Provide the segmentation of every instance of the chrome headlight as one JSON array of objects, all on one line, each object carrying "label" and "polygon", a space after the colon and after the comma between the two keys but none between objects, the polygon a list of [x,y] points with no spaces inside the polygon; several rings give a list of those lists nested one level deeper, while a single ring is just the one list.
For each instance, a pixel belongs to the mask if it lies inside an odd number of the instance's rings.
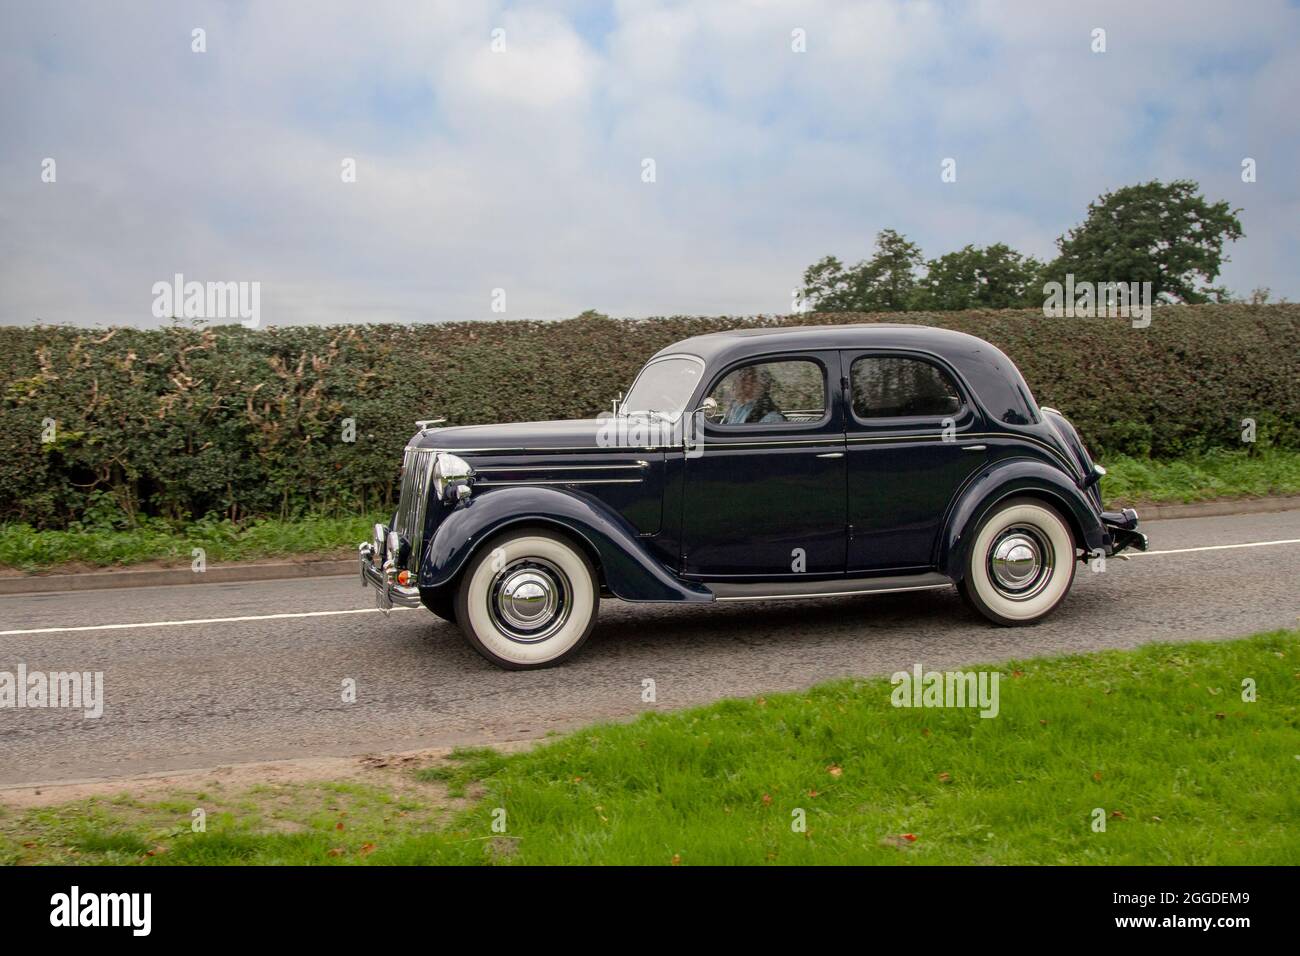
[{"label": "chrome headlight", "polygon": [[440,500],[453,502],[469,495],[474,471],[468,463],[459,457],[442,451],[436,456],[433,468],[433,480],[435,493]]}]

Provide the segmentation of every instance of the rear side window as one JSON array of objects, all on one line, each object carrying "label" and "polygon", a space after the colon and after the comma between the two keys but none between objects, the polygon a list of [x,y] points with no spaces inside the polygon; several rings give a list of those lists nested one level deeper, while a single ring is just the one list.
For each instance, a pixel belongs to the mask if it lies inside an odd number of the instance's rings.
[{"label": "rear side window", "polygon": [[936,365],[916,359],[892,356],[865,356],[855,360],[851,368],[851,391],[853,413],[861,419],[946,416],[957,412],[961,406],[960,392],[951,377]]}]

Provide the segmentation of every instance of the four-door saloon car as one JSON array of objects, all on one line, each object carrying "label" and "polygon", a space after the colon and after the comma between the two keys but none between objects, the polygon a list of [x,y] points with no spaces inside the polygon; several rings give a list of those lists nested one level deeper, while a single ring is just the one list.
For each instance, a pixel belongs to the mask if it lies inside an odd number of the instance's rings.
[{"label": "four-door saloon car", "polygon": [[360,547],[361,574],[383,608],[424,606],[461,627],[473,648],[499,667],[522,669],[558,664],[578,651],[594,625],[601,596],[633,602],[759,601],[957,587],[969,606],[999,625],[1040,621],[1063,601],[1079,562],[1147,546],[1133,511],[1103,512],[1100,475],[1073,426],[1059,412],[1038,406],[1016,366],[998,348],[967,334],[921,326],[880,324],[743,330],[698,336],[667,347],[646,362],[617,410],[596,419],[438,428],[425,421],[406,447],[397,512]]}]

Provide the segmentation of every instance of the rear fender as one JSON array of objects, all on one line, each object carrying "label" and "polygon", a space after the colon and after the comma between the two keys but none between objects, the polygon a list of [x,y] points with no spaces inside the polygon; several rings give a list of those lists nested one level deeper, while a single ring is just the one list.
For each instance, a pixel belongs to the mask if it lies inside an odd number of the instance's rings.
[{"label": "rear fender", "polygon": [[979,475],[967,486],[951,511],[940,540],[937,568],[956,582],[964,577],[966,550],[981,519],[1000,502],[1014,496],[1038,497],[1054,505],[1071,525],[1077,546],[1090,554],[1107,551],[1107,535],[1100,513],[1089,496],[1081,490],[1071,476],[1044,462],[1031,459],[1013,459],[1001,461]]},{"label": "rear fender", "polygon": [[[579,539],[598,560],[607,587],[616,597],[629,602],[680,602],[705,603],[713,601],[713,594],[702,586],[680,580],[646,550],[630,523],[588,494],[555,487],[504,487],[464,499],[455,505],[439,525],[420,564],[419,581],[420,589],[440,589],[452,583],[477,549],[492,536],[513,526],[549,527]],[[446,507],[436,501],[432,507]]]}]

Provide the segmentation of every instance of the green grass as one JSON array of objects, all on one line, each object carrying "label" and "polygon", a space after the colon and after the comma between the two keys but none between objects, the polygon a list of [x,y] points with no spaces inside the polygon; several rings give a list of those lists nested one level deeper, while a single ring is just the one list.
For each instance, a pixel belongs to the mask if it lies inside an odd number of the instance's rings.
[{"label": "green grass", "polygon": [[1192,502],[1217,498],[1256,497],[1300,494],[1300,452],[1273,449],[1252,454],[1244,451],[1215,450],[1198,455],[1165,461],[1118,456],[1104,461],[1109,473],[1101,485],[1107,502]]},{"label": "green grass", "polygon": [[[648,713],[632,723],[596,726],[513,756],[480,749],[460,751],[446,767],[409,773],[409,785],[457,789],[473,801],[442,822],[425,812],[399,816],[381,793],[351,785],[346,830],[337,811],[299,812],[297,833],[270,827],[273,814],[255,802],[208,818],[208,833],[194,834],[169,800],[145,807],[100,801],[0,816],[0,858],[15,862],[316,863],[893,864],[1297,864],[1300,857],[1300,630],[1222,642],[1151,645],[1139,650],[1003,663],[998,717],[982,720],[974,709],[895,709],[888,680],[840,681],[799,693],[729,701],[678,713]],[[1241,700],[1245,679],[1255,682],[1257,702]],[[1107,819],[1105,833],[1091,828],[1097,807]],[[805,832],[791,828],[800,809],[808,821]],[[505,833],[491,828],[504,809]]]},{"label": "green grass", "polygon": [[336,517],[310,516],[288,521],[266,519],[238,525],[229,521],[205,520],[176,526],[160,519],[143,519],[133,528],[94,526],[65,531],[38,531],[21,524],[0,524],[0,564],[28,571],[42,570],[76,561],[98,566],[128,565],[151,560],[177,560],[189,565],[194,548],[203,548],[208,563],[316,553],[339,552],[371,537],[371,526],[379,517]]},{"label": "green grass", "polygon": [[[191,561],[192,548],[204,548],[207,562],[235,561],[312,553],[342,552],[369,538],[372,524],[386,517],[306,517],[289,521],[261,520],[243,524],[207,519],[179,526],[159,519],[141,519],[135,527],[121,527],[120,517],[101,511],[96,521],[69,531],[38,531],[21,524],[0,524],[0,565],[35,572],[74,562],[100,566],[124,566],[151,560]],[[1106,462],[1109,473],[1102,486],[1109,505],[1143,502],[1189,502],[1216,498],[1300,494],[1300,452],[1273,450],[1255,455],[1234,451],[1217,451],[1170,461],[1117,457]]]},{"label": "green grass", "polygon": [[[378,844],[412,838],[440,826],[451,812],[438,802],[392,793],[349,781],[262,785],[234,793],[183,791],[144,800],[126,796],[90,799],[72,804],[17,812],[0,810],[0,864],[121,865],[148,863],[203,865],[346,862],[367,857]],[[204,809],[206,832],[194,832],[192,811]]]},{"label": "green grass", "polygon": [[480,747],[474,748],[458,747],[449,756],[449,764],[426,768],[416,772],[416,778],[421,781],[446,783],[451,797],[464,797],[469,786],[498,772],[506,766],[508,758],[492,748]]}]

